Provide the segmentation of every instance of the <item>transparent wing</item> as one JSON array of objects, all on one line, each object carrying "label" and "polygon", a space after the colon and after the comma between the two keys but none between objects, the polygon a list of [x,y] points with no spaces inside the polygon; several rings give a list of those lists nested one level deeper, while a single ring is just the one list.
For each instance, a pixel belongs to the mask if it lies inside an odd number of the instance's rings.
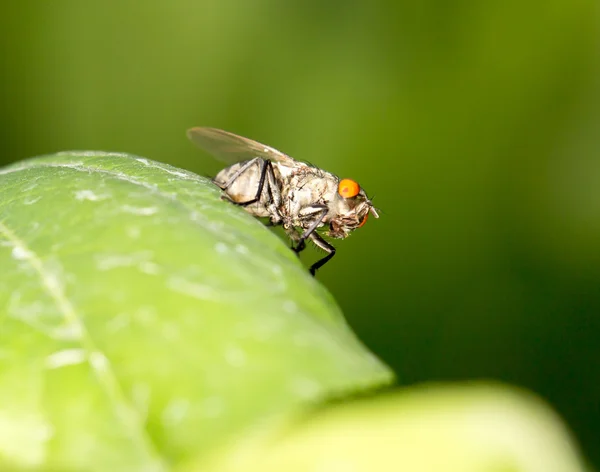
[{"label": "transparent wing", "polygon": [[188,130],[187,134],[189,138],[194,144],[225,163],[232,164],[240,161],[252,159],[256,157],[292,164],[296,162],[295,160],[283,153],[275,149],[250,139],[242,137],[226,131],[218,129],[206,127],[196,127]]}]

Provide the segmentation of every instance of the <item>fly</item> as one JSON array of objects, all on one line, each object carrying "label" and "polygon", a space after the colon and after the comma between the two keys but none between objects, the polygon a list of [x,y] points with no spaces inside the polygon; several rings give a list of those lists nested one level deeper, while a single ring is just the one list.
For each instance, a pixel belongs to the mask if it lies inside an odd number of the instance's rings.
[{"label": "fly", "polygon": [[292,240],[292,249],[298,254],[305,248],[307,238],[328,254],[309,267],[312,275],[335,255],[336,249],[322,237],[344,239],[354,230],[364,225],[370,212],[377,219],[378,213],[364,191],[355,180],[341,179],[333,174],[295,159],[273,148],[223,130],[205,127],[196,127],[188,130],[187,135],[194,144],[229,165],[218,173],[213,181],[224,193],[225,198],[237,205],[242,206],[254,217],[269,218],[271,225],[281,225]]}]

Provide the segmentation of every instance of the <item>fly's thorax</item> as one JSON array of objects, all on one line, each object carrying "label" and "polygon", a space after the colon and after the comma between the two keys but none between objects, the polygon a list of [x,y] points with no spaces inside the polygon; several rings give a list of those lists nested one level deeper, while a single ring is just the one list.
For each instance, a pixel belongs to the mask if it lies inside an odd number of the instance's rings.
[{"label": "fly's thorax", "polygon": [[311,167],[305,166],[297,170],[289,175],[284,184],[284,196],[287,212],[291,216],[300,214],[303,209],[311,205],[319,204],[328,205],[331,200],[335,197],[337,185],[337,178],[331,174]]}]

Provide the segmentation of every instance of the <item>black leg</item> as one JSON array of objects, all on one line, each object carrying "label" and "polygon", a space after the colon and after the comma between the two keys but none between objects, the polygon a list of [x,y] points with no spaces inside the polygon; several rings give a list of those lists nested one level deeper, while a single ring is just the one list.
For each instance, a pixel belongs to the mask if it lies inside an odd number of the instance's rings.
[{"label": "black leg", "polygon": [[[316,204],[304,209],[305,211],[304,218],[314,218],[316,214],[318,214],[317,218],[313,222],[300,237],[295,248],[293,242],[291,248],[295,251],[297,255],[306,248],[306,239],[310,238],[319,246],[330,252],[329,248],[330,248],[335,252],[332,246],[328,245],[323,239],[319,237],[315,231],[322,221],[328,212],[328,207],[320,204]],[[311,274],[314,275],[314,272],[311,266]],[[323,244],[329,247],[327,248],[324,247]],[[319,244],[318,240],[323,242]],[[331,258],[332,254],[328,257]]]},{"label": "black leg", "polygon": [[305,239],[303,238],[297,243],[299,244],[295,247],[294,247],[292,242],[292,248],[299,256],[299,253],[305,249],[306,247]]},{"label": "black leg", "polygon": [[240,206],[247,206],[251,204],[255,203],[259,200],[263,190],[268,170],[273,172],[272,165],[270,160],[262,160],[262,164],[260,178],[259,183],[257,188],[257,192],[254,198],[245,202],[233,202]]},{"label": "black leg", "polygon": [[319,247],[329,253],[324,257],[313,264],[310,268],[310,273],[314,276],[317,269],[321,267],[331,259],[335,255],[336,251],[334,247],[327,242],[320,236],[314,231],[310,236],[311,240]]},{"label": "black leg", "polygon": [[314,218],[317,213],[318,215],[311,225],[304,232],[301,236],[297,246],[294,250],[297,252],[299,252],[305,249],[305,240],[311,236],[324,219],[328,212],[328,208],[326,205],[316,204],[309,207],[306,207],[305,210],[311,211],[302,216],[304,218]]}]

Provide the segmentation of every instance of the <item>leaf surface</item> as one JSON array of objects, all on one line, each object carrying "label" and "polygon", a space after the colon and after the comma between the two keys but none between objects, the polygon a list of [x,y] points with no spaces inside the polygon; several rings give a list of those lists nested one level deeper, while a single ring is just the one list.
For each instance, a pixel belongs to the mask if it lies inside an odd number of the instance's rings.
[{"label": "leaf surface", "polygon": [[346,324],[332,296],[305,269],[284,242],[240,208],[220,200],[220,192],[208,179],[155,161],[124,154],[93,152],[69,152],[23,161],[0,170],[0,464],[16,470],[166,471],[180,463],[200,457],[266,418],[275,417],[327,397],[390,383],[392,373],[360,344]]}]

